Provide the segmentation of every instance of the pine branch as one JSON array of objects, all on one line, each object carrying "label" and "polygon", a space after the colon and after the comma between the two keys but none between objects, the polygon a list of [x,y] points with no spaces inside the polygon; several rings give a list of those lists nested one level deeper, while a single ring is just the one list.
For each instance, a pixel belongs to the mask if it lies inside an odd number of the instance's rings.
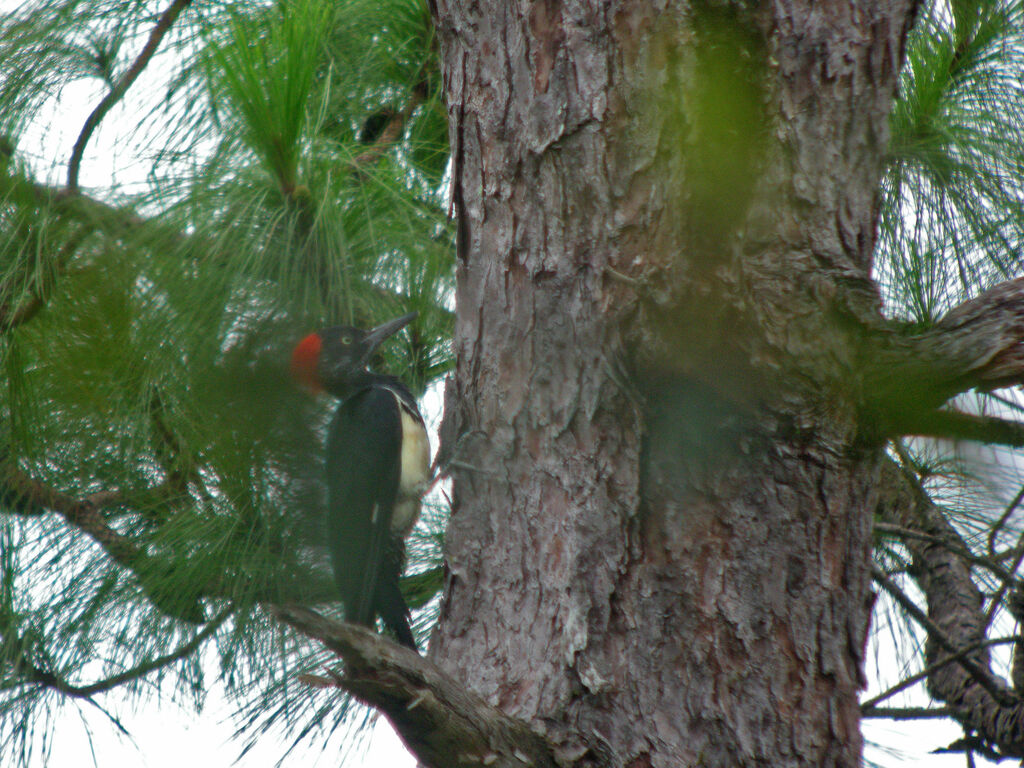
[{"label": "pine branch", "polygon": [[193,638],[172,651],[144,662],[115,675],[84,685],[73,684],[55,673],[39,668],[23,658],[18,659],[17,665],[26,671],[24,682],[40,684],[63,694],[76,698],[88,698],[96,694],[108,691],[119,686],[142,678],[149,673],[192,655],[207,639],[209,639],[233,612],[235,607],[229,605],[208,622]]},{"label": "pine branch", "polygon": [[995,417],[978,415],[943,409],[924,413],[914,414],[903,422],[899,419],[891,419],[892,423],[901,426],[897,431],[901,434],[960,440],[971,440],[996,445],[1005,445],[1013,447],[1024,447],[1024,424]]},{"label": "pine branch", "polygon": [[1020,432],[1002,423],[957,415],[935,416],[936,409],[953,396],[969,389],[987,391],[1024,382],[1024,278],[1017,278],[1000,284],[951,310],[931,330],[914,335],[885,332],[873,336],[870,357],[865,367],[865,394],[869,410],[874,411],[891,432],[903,434],[927,434],[962,431],[979,439],[993,438],[1006,444],[1019,445],[1022,439]]},{"label": "pine branch", "polygon": [[0,487],[4,504],[24,515],[39,515],[49,511],[57,512],[71,525],[85,533],[103,548],[113,560],[119,564],[134,570],[145,555],[143,550],[130,539],[109,527],[99,511],[102,507],[118,503],[122,497],[118,492],[101,491],[77,500],[32,478],[21,470],[8,462],[0,465]]},{"label": "pine branch", "polygon": [[181,13],[191,2],[191,0],[175,0],[161,16],[154,27],[144,47],[135,60],[88,117],[75,143],[68,166],[67,187],[71,192],[77,192],[79,171],[86,146],[95,130],[106,115],[120,100],[146,67],[168,31]]},{"label": "pine branch", "polygon": [[5,333],[31,320],[45,305],[45,301],[39,293],[33,293],[24,301],[15,307],[11,307],[6,304],[0,305],[0,334]]},{"label": "pine branch", "polygon": [[154,389],[149,404],[149,412],[150,420],[158,442],[157,452],[170,486],[178,495],[184,495],[187,491],[189,482],[193,482],[205,497],[208,496],[201,474],[181,439],[169,426],[165,417],[166,406],[158,388]]},{"label": "pine branch", "polygon": [[[402,137],[405,126],[415,110],[428,96],[428,88],[426,84],[427,72],[427,62],[425,61],[417,74],[417,82],[402,109],[396,112],[386,113],[387,117],[381,126],[374,128],[368,132],[373,115],[363,124],[363,131],[372,142],[372,146],[354,158],[352,164],[357,171],[372,163],[392,145]],[[431,45],[436,47],[438,38],[434,37]]]},{"label": "pine branch", "polygon": [[65,189],[46,185],[18,175],[0,174],[0,195],[11,199],[24,198],[33,205],[52,210],[54,214],[68,217],[86,226],[89,231],[99,231],[116,240],[131,236],[142,235],[162,244],[165,249],[169,243],[179,247],[188,243],[189,239],[179,231],[152,219],[144,218],[128,207],[119,207],[88,196],[79,191],[72,193]]},{"label": "pine branch", "polygon": [[8,461],[0,461],[0,514],[11,513],[29,517],[55,512],[74,528],[95,541],[115,563],[133,572],[147,598],[162,612],[172,617],[195,625],[207,622],[200,599],[232,599],[238,592],[240,579],[249,594],[257,601],[299,600],[314,603],[336,599],[336,589],[332,580],[307,571],[296,572],[289,581],[276,583],[254,592],[249,582],[252,575],[223,572],[200,584],[190,584],[190,593],[184,596],[179,589],[169,593],[166,585],[152,574],[162,574],[174,567],[172,562],[165,563],[149,554],[146,548],[131,537],[117,532],[109,525],[101,512],[105,508],[123,506],[150,506],[154,499],[173,499],[178,495],[172,481],[141,491],[100,491],[78,499],[52,488],[28,475]]},{"label": "pine branch", "polygon": [[[957,657],[957,662],[965,668],[983,688],[1003,706],[1012,706],[1020,702],[1010,692],[1007,687],[995,678],[989,670],[979,664],[967,653],[937,624],[876,565],[872,566],[872,578],[880,586],[926,631],[929,640],[951,655]],[[974,649],[981,648],[982,644],[974,643]]]},{"label": "pine branch", "polygon": [[[981,595],[971,576],[970,566],[954,551],[968,547],[929,498],[913,474],[900,468],[894,461],[884,460],[880,476],[877,515],[886,522],[953,543],[948,547],[914,537],[901,538],[912,557],[911,574],[927,597],[928,611],[926,616],[899,590],[892,591],[886,586],[887,576],[879,580],[927,631],[926,653],[931,670],[926,682],[931,696],[950,705],[952,716],[968,731],[977,732],[985,741],[1009,756],[1024,757],[1024,701],[991,672],[991,661],[984,643],[986,624]],[[967,653],[955,663],[939,665],[946,657]]]},{"label": "pine branch", "polygon": [[[51,210],[55,215],[68,217],[84,225],[83,236],[95,231],[120,242],[130,238],[139,245],[151,244],[162,251],[172,250],[209,263],[223,248],[215,246],[199,234],[184,232],[155,218],[142,217],[130,206],[117,206],[88,196],[79,191],[72,194],[65,189],[43,184],[30,179],[0,172],[0,197],[26,197],[26,204]],[[406,306],[408,297],[368,279],[360,286],[361,291],[378,296],[381,301],[396,306]],[[441,305],[431,309],[433,315],[452,317],[454,313]],[[4,329],[0,314],[0,333]],[[31,310],[33,315],[38,308]]]},{"label": "pine branch", "polygon": [[991,527],[988,537],[988,554],[994,558],[997,556],[996,549],[996,542],[1000,533],[1008,521],[1010,517],[1024,499],[1024,485],[1021,488],[1004,510],[998,521]]},{"label": "pine branch", "polygon": [[956,361],[965,368],[960,374],[961,386],[989,390],[1020,383],[1024,377],[1024,277],[998,284],[976,297],[953,308],[938,322],[930,336],[928,347],[940,355],[939,359]]},{"label": "pine branch", "polygon": [[920,532],[916,530],[882,522],[874,522],[873,529],[879,532],[895,536],[901,539],[910,538],[928,542],[949,548],[951,552],[971,563],[989,571],[1005,583],[1013,583],[1015,579],[1010,571],[1001,565],[998,560],[999,554],[988,557],[980,556],[965,548],[960,547],[946,539]]},{"label": "pine branch", "polygon": [[37,515],[50,511],[56,512],[70,525],[86,534],[102,548],[112,560],[135,574],[142,589],[153,604],[166,615],[193,624],[205,623],[206,618],[198,595],[184,596],[177,592],[170,593],[148,574],[160,572],[146,549],[129,537],[119,533],[109,526],[100,511],[102,507],[124,502],[124,495],[113,491],[102,491],[77,499],[48,486],[7,462],[0,465],[0,497],[6,506],[24,515]]},{"label": "pine branch", "polygon": [[279,606],[269,609],[274,616],[329,648],[345,662],[345,672],[337,678],[338,684],[361,701],[383,712],[419,761],[426,766],[476,765],[494,768],[555,767],[557,763],[550,745],[524,723],[510,717],[481,699],[430,661],[362,627],[329,621],[314,612],[294,606]]},{"label": "pine branch", "polygon": [[964,648],[953,654],[925,667],[922,671],[907,678],[861,704],[862,714],[865,710],[874,708],[880,703],[903,691],[921,681],[926,679],[946,665],[957,662],[978,650],[995,646],[1020,643],[1024,638],[1017,636],[995,639],[977,643],[970,647]]},{"label": "pine branch", "polygon": [[[53,291],[55,279],[65,272],[68,264],[81,244],[88,235],[88,231],[80,228],[62,246],[53,261],[52,274],[36,280],[30,295],[15,307],[0,303],[0,334],[6,333],[30,321],[48,302]],[[13,288],[1,287],[0,295],[11,295],[16,292]]]},{"label": "pine branch", "polygon": [[[1019,590],[1019,583],[1015,579],[1013,582],[1004,580],[996,594],[993,597],[988,611],[985,617],[984,625],[986,629],[990,626],[998,609],[1003,603],[1012,585]],[[1023,530],[1018,538],[1017,547],[1018,551],[1009,570],[1010,574],[1016,574],[1021,565],[1024,560],[1024,532]]]}]

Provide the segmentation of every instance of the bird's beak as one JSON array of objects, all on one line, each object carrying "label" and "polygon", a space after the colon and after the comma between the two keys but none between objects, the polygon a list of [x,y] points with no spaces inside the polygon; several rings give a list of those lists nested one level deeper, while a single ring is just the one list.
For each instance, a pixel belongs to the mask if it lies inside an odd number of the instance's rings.
[{"label": "bird's beak", "polygon": [[366,347],[366,351],[365,356],[367,360],[382,342],[409,324],[418,316],[418,312],[412,312],[412,313],[384,323],[367,332],[362,342]]}]

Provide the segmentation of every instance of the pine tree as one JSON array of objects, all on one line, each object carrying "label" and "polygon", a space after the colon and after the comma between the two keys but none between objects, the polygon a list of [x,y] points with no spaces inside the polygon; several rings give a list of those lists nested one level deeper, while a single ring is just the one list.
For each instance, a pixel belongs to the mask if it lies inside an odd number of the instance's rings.
[{"label": "pine tree", "polygon": [[[273,724],[295,741],[314,740],[358,715],[347,693],[385,712],[424,763],[628,765],[858,764],[860,717],[931,717],[936,710],[886,706],[918,677],[967,734],[956,750],[1024,757],[1018,665],[1005,677],[991,651],[1020,652],[1008,628],[1021,612],[1020,477],[1010,449],[1024,444],[1010,387],[1019,384],[1024,100],[1019,87],[1024,21],[1017,1],[862,5],[697,3],[656,12],[647,3],[424,4],[416,0],[226,3],[38,0],[0,19],[0,524],[0,752],[28,765],[64,706],[106,692],[143,701],[154,681],[195,698],[215,684],[236,696],[244,739]],[[334,322],[368,325],[415,309],[419,321],[377,364],[434,393],[449,373],[439,462],[454,482],[443,597],[441,545],[448,503],[431,503],[414,537],[405,585],[423,639],[437,621],[428,661],[342,622],[318,539],[322,434],[329,407],[288,378],[289,348],[307,331]],[[895,632],[906,655],[904,680],[858,707],[872,578],[877,586],[875,625]],[[146,176],[128,185],[101,175],[129,153]],[[67,128],[68,102],[85,92],[89,107]],[[1009,446],[981,459],[965,445]],[[218,681],[207,680],[209,649],[216,650]]]},{"label": "pine tree", "polygon": [[[295,735],[312,726],[332,727],[350,715],[344,699],[297,682],[299,674],[320,670],[325,653],[299,641],[259,606],[280,601],[338,608],[319,542],[323,427],[331,406],[296,387],[287,370],[291,346],[309,331],[338,321],[366,325],[415,309],[420,317],[412,334],[388,346],[381,367],[402,375],[420,395],[450,368],[452,243],[442,189],[448,145],[432,25],[425,7],[417,2],[170,4],[154,16],[152,4],[90,1],[27,4],[3,18],[0,124],[3,133],[0,317],[2,332],[2,549],[0,754],[25,758],[72,699],[115,688],[130,699],[145,696],[153,679],[200,700],[206,684],[200,648],[216,648],[221,684],[235,693],[250,735],[269,722]],[[442,508],[429,508],[412,546],[425,600],[436,590]],[[125,147],[143,170],[137,184],[108,184],[98,155]],[[61,145],[57,126],[43,122],[88,86],[90,102],[77,132]],[[392,109],[374,136],[367,131],[385,108]]]}]

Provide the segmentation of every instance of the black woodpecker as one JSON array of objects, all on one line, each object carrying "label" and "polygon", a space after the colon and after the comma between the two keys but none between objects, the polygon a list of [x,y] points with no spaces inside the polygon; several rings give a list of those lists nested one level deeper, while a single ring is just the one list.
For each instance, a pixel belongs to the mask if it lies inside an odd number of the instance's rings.
[{"label": "black woodpecker", "polygon": [[336,582],[349,621],[373,627],[377,615],[402,644],[417,649],[409,624],[409,611],[398,587],[405,560],[405,538],[418,518],[421,496],[429,475],[429,443],[422,417],[410,390],[396,377],[372,373],[366,366],[378,345],[416,318],[415,312],[366,331],[346,326],[334,326],[306,336],[295,348],[291,360],[294,374],[314,390],[323,391],[342,399],[328,432],[325,463],[328,498],[326,529]]}]

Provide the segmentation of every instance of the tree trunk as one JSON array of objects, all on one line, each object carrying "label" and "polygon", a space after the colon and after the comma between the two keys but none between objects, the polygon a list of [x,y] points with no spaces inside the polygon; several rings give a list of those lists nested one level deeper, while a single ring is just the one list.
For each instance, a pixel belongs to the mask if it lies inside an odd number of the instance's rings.
[{"label": "tree trunk", "polygon": [[454,202],[459,219],[457,366],[446,418],[455,436],[454,506],[447,541],[450,574],[431,654],[445,670],[503,711],[526,720],[578,765],[621,766],[860,765],[858,693],[870,607],[870,528],[881,443],[862,414],[861,351],[865,331],[880,321],[878,297],[869,276],[887,120],[914,3],[777,2],[770,4],[607,2],[464,3],[436,0],[454,158]]}]

